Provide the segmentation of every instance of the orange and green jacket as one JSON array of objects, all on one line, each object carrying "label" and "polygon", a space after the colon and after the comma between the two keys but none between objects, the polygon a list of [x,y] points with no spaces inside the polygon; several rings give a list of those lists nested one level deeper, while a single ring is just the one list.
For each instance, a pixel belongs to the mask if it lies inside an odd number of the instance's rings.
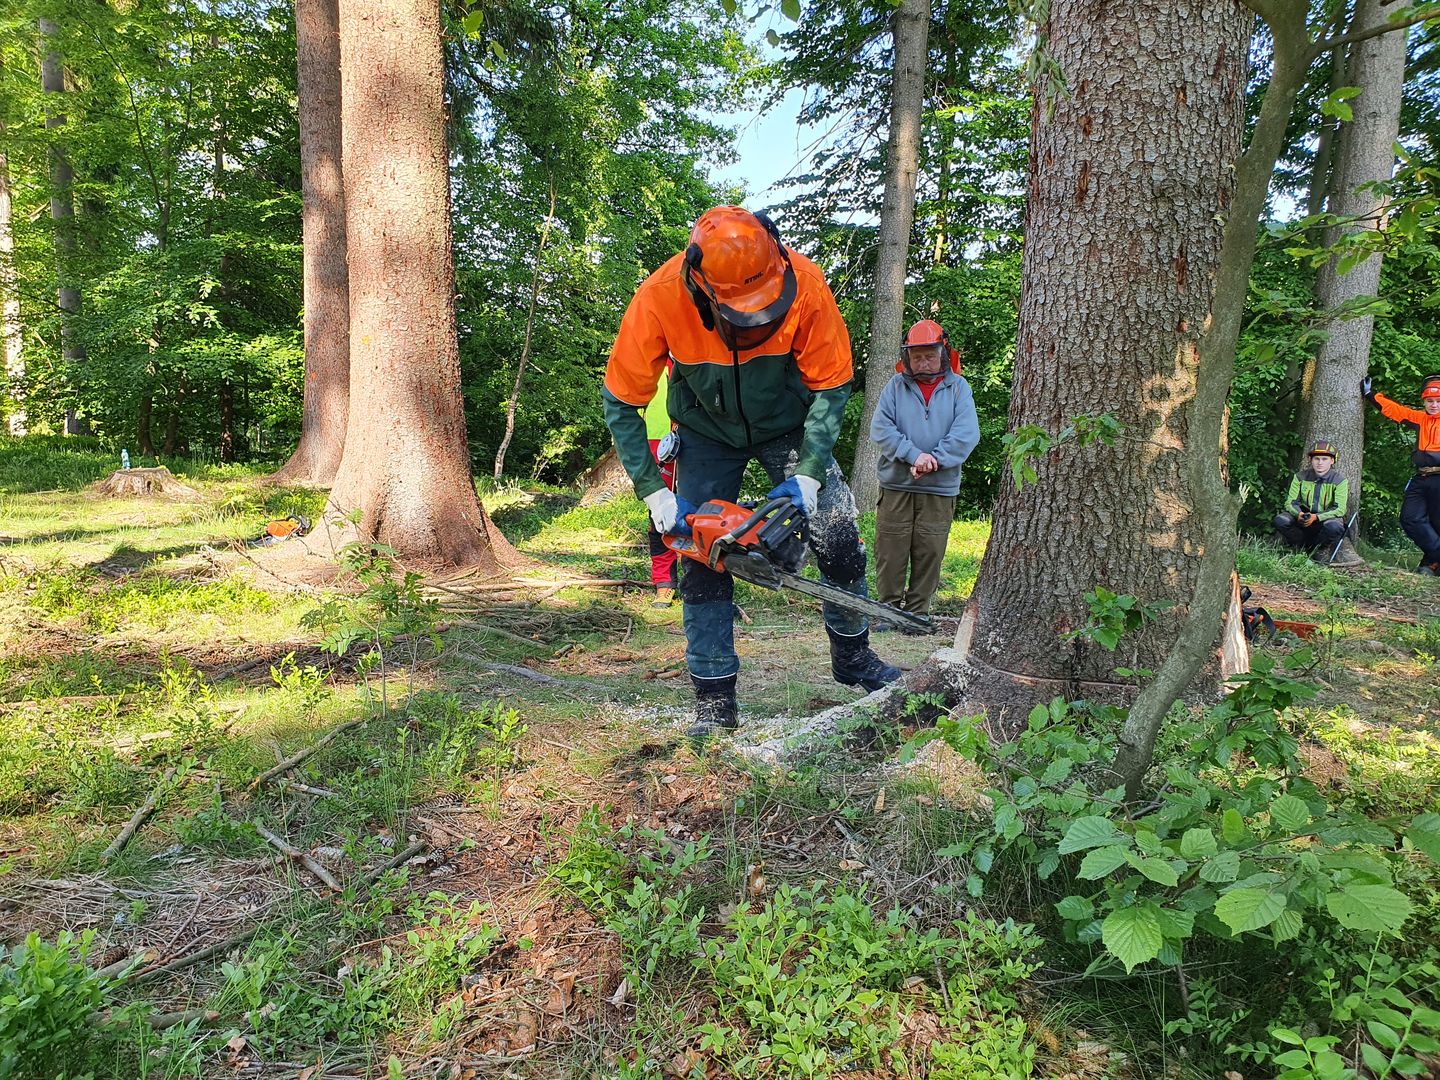
[{"label": "orange and green jacket", "polygon": [[740,449],[769,441],[803,426],[804,432],[796,471],[822,482],[838,435],[853,376],[852,355],[847,329],[821,270],[806,257],[790,250],[798,286],[796,299],[780,328],[762,346],[733,352],[715,331],[706,330],[681,278],[684,257],[676,255],[647,278],[629,303],[610,355],[602,393],[606,418],[622,461],[640,499],[662,487],[662,478],[648,450],[644,420],[637,411],[651,401],[667,361],[673,359],[667,405],[670,417],[678,427]]},{"label": "orange and green jacket", "polygon": [[1411,408],[1400,404],[1376,392],[1372,399],[1384,416],[1392,420],[1414,428],[1417,433],[1417,444],[1411,459],[1416,468],[1427,468],[1440,467],[1440,416],[1431,416],[1422,409]]}]

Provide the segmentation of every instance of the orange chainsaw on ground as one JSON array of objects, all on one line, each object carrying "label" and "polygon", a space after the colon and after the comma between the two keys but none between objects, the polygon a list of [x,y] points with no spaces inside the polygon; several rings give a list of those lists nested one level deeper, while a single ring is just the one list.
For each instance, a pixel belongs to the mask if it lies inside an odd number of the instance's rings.
[{"label": "orange chainsaw on ground", "polygon": [[789,498],[778,498],[756,508],[721,500],[708,501],[686,519],[692,530],[691,536],[664,535],[666,546],[681,556],[701,563],[716,571],[726,571],[750,584],[769,589],[791,589],[898,627],[911,633],[930,633],[934,628],[929,618],[856,595],[832,585],[804,577],[797,572],[804,556],[809,531],[805,516]]}]

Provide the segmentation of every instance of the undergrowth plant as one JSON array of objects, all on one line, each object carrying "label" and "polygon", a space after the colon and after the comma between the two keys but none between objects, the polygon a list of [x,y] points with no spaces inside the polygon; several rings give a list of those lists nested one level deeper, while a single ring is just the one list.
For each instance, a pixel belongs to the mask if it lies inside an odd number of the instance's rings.
[{"label": "undergrowth plant", "polygon": [[[911,744],[939,737],[995,779],[986,794],[994,805],[989,827],[961,837],[943,853],[969,859],[971,892],[983,891],[986,876],[999,864],[1024,866],[1047,891],[1064,941],[1094,950],[1087,976],[1157,964],[1177,970],[1184,996],[1186,959],[1196,950],[1211,959],[1258,948],[1280,954],[1308,932],[1345,941],[1357,952],[1398,942],[1416,907],[1404,883],[1434,891],[1440,854],[1440,816],[1428,810],[1373,817],[1342,798],[1329,797],[1302,775],[1295,705],[1314,693],[1269,655],[1260,652],[1223,701],[1196,715],[1173,715],[1157,764],[1153,795],[1143,804],[1126,804],[1124,789],[1109,768],[1115,754],[1116,712],[1057,700],[1034,709],[1016,740],[996,743],[974,718],[945,718]],[[1406,1024],[1362,1032],[1367,1062],[1377,1051],[1403,1055],[1413,1036],[1426,1045],[1428,1012],[1410,1013]],[[1331,1069],[1331,1043],[1307,1037],[1272,1061],[1285,1068]],[[1202,996],[1172,1033],[1198,1029],[1206,1005]],[[1288,658],[1292,671],[1311,663],[1304,649]],[[1314,1070],[1316,1076],[1353,1075]]]},{"label": "undergrowth plant", "polygon": [[439,603],[421,593],[422,574],[408,570],[401,572],[396,563],[394,550],[379,543],[353,542],[339,549],[338,561],[363,587],[357,595],[333,596],[305,615],[302,625],[321,629],[324,634],[319,647],[338,656],[345,656],[358,644],[366,648],[357,666],[369,693],[372,673],[377,680],[382,713],[389,711],[388,688],[388,668],[393,665],[393,650],[398,644],[408,646],[408,692],[412,693],[421,640],[429,641],[438,653],[443,644],[438,631]]}]

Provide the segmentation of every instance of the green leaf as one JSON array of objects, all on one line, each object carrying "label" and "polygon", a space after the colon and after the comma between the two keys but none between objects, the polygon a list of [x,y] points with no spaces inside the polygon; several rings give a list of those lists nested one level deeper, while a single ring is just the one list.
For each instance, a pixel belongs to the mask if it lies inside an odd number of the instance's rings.
[{"label": "green leaf", "polygon": [[1087,921],[1093,917],[1094,905],[1090,899],[1076,895],[1072,895],[1064,898],[1055,905],[1057,913],[1063,918],[1073,921]]},{"label": "green leaf", "polygon": [[[780,45],[780,36],[772,29],[768,29],[765,34],[765,40],[773,47]],[[733,7],[734,0],[731,2]]]},{"label": "green leaf", "polygon": [[1367,1021],[1366,1026],[1371,1036],[1378,1045],[1384,1049],[1393,1051],[1399,1049],[1401,1045],[1401,1039],[1398,1033],[1387,1025],[1376,1021]]},{"label": "green leaf", "polygon": [[1426,813],[1416,817],[1405,835],[1412,845],[1433,860],[1440,864],[1440,814]]},{"label": "green leaf", "polygon": [[1310,818],[1309,809],[1302,800],[1286,793],[1276,798],[1269,807],[1269,812],[1272,823],[1289,832],[1296,833],[1300,832],[1308,825]]},{"label": "green leaf", "polygon": [[1202,880],[1214,883],[1233,882],[1239,874],[1240,858],[1238,851],[1226,850],[1209,859],[1202,865],[1199,875]]},{"label": "green leaf", "polygon": [[1399,891],[1389,886],[1374,884],[1357,884],[1329,893],[1326,897],[1326,906],[1332,916],[1345,928],[1379,932],[1399,930],[1411,913],[1411,902]]},{"label": "green leaf", "polygon": [[1361,1054],[1368,1069],[1383,1075],[1390,1071],[1390,1064],[1389,1055],[1384,1054],[1374,1046],[1368,1043],[1361,1043]]},{"label": "green leaf", "polygon": [[1222,836],[1227,844],[1233,846],[1242,842],[1247,835],[1244,820],[1240,813],[1232,807],[1225,810],[1222,816]]},{"label": "green leaf", "polygon": [[1212,830],[1207,828],[1192,828],[1186,830],[1180,841],[1180,855],[1188,860],[1196,860],[1202,858],[1207,858],[1216,854],[1218,849],[1217,840]]},{"label": "green leaf", "polygon": [[1127,862],[1127,853],[1124,848],[1116,846],[1095,849],[1086,855],[1077,873],[1078,877],[1085,880],[1100,879]]},{"label": "green leaf", "polygon": [[1069,854],[1114,843],[1121,837],[1112,820],[1099,816],[1086,816],[1075,819],[1068,828],[1058,847],[1060,854]]},{"label": "green leaf", "polygon": [[1288,908],[1277,916],[1271,926],[1272,938],[1277,944],[1295,938],[1303,927],[1303,918],[1300,913]]},{"label": "green leaf", "polygon": [[463,31],[467,34],[473,34],[480,30],[484,22],[484,10],[476,8],[470,11],[465,14],[461,23]]},{"label": "green leaf", "polygon": [[1255,888],[1235,889],[1221,896],[1215,906],[1215,914],[1236,934],[1262,928],[1276,920],[1286,907],[1285,898],[1272,891]]},{"label": "green leaf", "polygon": [[781,11],[784,16],[794,22],[799,22],[801,14],[801,10],[799,0],[781,0]]},{"label": "green leaf", "polygon": [[1164,941],[1154,905],[1146,904],[1115,910],[1102,923],[1102,940],[1105,946],[1125,967],[1128,974],[1137,966],[1153,959],[1158,955]]},{"label": "green leaf", "polygon": [[1158,858],[1143,858],[1132,853],[1127,853],[1127,859],[1131,865],[1149,880],[1166,887],[1172,887],[1178,884],[1178,875],[1174,868],[1165,860]]}]

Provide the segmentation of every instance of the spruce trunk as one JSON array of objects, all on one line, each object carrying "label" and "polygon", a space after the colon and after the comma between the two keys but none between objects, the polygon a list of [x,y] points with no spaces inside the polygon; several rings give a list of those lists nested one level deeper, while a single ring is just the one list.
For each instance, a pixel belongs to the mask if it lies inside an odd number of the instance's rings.
[{"label": "spruce trunk", "polygon": [[[1115,674],[1115,667],[1157,670],[1174,645],[1198,579],[1203,542],[1187,448],[1197,390],[1197,343],[1210,324],[1223,231],[1240,147],[1250,15],[1237,3],[1218,3],[1198,20],[1185,0],[1143,0],[1134,6],[1055,0],[1042,34],[1070,89],[1048,99],[1043,85],[1034,102],[1025,251],[1016,366],[1008,422],[1010,431],[1032,424],[1055,435],[1078,416],[1109,413],[1124,425],[1115,444],[1080,447],[1068,440],[1035,464],[1038,479],[1020,489],[1007,477],[995,506],[993,530],[958,647],[1016,690],[1015,706],[1059,694],[1126,699],[1134,678]],[[1091,617],[1085,595],[1098,587],[1177,605],[1112,653],[1076,634]]]},{"label": "spruce trunk", "polygon": [[294,454],[274,476],[278,480],[322,486],[332,483],[343,454],[349,406],[349,309],[346,231],[342,163],[339,17],[337,0],[296,0],[302,205],[305,378],[301,437]]},{"label": "spruce trunk", "polygon": [[494,566],[509,546],[485,517],[471,478],[461,392],[455,313],[443,100],[442,29],[438,0],[342,0],[340,7],[343,161],[349,264],[351,407],[344,454],[332,491],[332,505],[344,511],[358,510],[361,536],[390,546],[403,558],[435,565]]}]

